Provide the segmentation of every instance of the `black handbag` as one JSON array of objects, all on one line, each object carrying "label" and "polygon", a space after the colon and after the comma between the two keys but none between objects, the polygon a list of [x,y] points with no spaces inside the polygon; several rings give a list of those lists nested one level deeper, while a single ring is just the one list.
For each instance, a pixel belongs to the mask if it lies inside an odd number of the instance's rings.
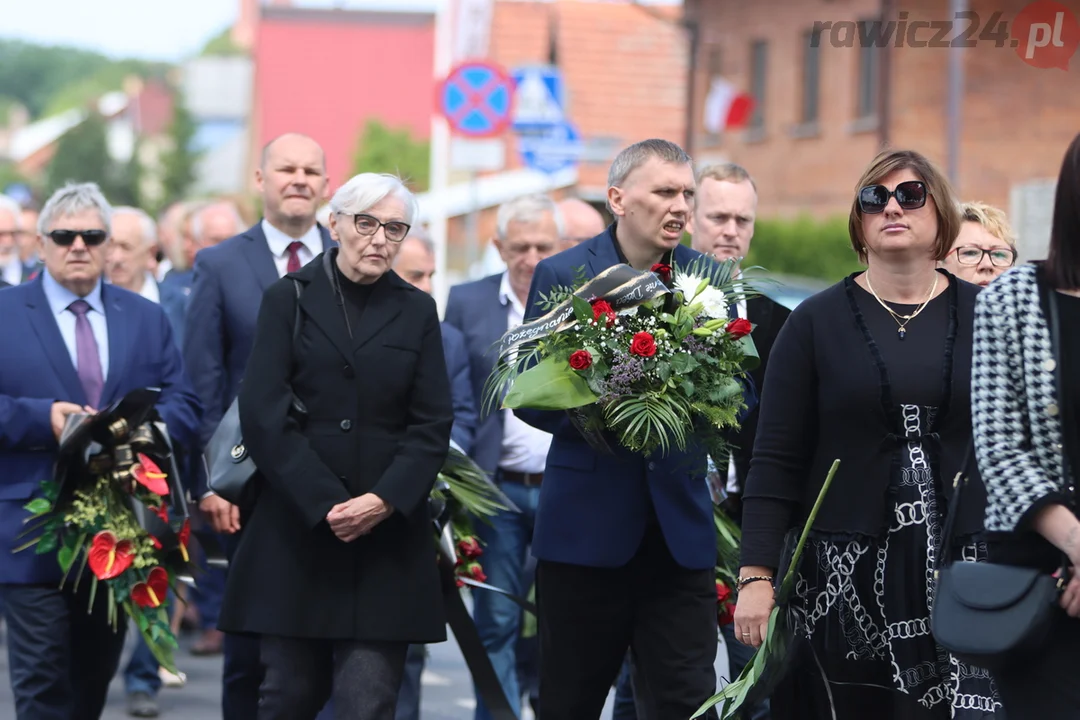
[{"label": "black handbag", "polygon": [[[968,483],[967,463],[971,462],[974,452],[973,445],[969,450],[964,469],[957,475],[949,505],[937,567],[935,601],[931,616],[931,631],[937,642],[963,663],[995,672],[1040,652],[1055,624],[1060,596],[1069,579],[1071,563],[1065,554],[1061,553],[1061,565],[1056,577],[1043,569],[988,562],[959,561],[950,563],[955,523],[963,489]],[[1048,305],[1053,349],[1060,348],[1055,294],[1052,290]],[[1066,453],[1062,451],[1062,478],[1068,480],[1069,468]],[[1059,399],[1064,399],[1060,379],[1058,385]],[[1076,507],[1075,492],[1068,499]]]},{"label": "black handbag", "polygon": [[[204,450],[203,459],[209,489],[215,494],[235,505],[246,505],[252,503],[254,491],[252,480],[258,470],[247,450],[242,435],[239,413],[239,396],[230,405]],[[296,305],[292,338],[294,357],[296,352],[301,326],[301,313],[299,304],[301,293],[301,283],[293,278],[296,294]],[[302,424],[308,412],[302,401],[293,393],[291,415]]]}]

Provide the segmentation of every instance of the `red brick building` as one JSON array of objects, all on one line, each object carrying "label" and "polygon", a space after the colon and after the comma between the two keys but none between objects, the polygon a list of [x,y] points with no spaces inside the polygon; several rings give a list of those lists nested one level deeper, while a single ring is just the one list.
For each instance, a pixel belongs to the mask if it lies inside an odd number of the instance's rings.
[{"label": "red brick building", "polygon": [[[949,21],[948,3],[937,0],[774,0],[755,3],[685,0],[686,18],[698,26],[698,45],[693,76],[692,149],[696,159],[727,158],[745,165],[759,183],[762,215],[790,215],[804,210],[818,216],[847,212],[858,177],[869,160],[883,146],[913,148],[947,168],[948,48],[908,46],[907,38],[930,41],[937,30],[925,28],[899,42],[894,31],[886,47],[863,46],[856,33],[852,46],[844,46],[845,30],[833,27],[840,21]],[[982,200],[1009,210],[1011,189],[1017,184],[1057,176],[1065,149],[1080,128],[1080,58],[1073,56],[1070,70],[1036,68],[1024,62],[1008,41],[996,48],[987,26],[996,11],[1001,21],[1010,23],[1029,0],[968,0],[978,19],[974,47],[964,48],[956,188],[963,200]],[[703,111],[709,85],[713,77],[724,77],[759,101],[749,127],[717,136],[703,131]],[[833,21],[815,49],[810,40],[815,23]],[[944,40],[955,42],[972,21],[956,20]],[[1066,0],[1068,4],[1080,19],[1080,1]]]}]

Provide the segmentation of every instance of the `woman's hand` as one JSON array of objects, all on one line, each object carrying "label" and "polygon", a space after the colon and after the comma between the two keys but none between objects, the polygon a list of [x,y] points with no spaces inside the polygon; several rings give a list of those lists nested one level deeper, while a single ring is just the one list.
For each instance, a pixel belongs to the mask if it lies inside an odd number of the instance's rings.
[{"label": "woman's hand", "polygon": [[770,616],[775,603],[772,583],[761,580],[748,583],[739,591],[734,618],[736,638],[744,644],[758,649],[766,637]]},{"label": "woman's hand", "polygon": [[1078,567],[1073,565],[1070,572],[1071,577],[1062,594],[1060,600],[1060,604],[1069,616],[1075,618],[1080,617],[1080,577],[1078,577]]},{"label": "woman's hand", "polygon": [[370,492],[334,506],[327,515],[326,519],[331,529],[338,538],[344,542],[350,542],[368,533],[393,512],[393,508],[379,497]]}]

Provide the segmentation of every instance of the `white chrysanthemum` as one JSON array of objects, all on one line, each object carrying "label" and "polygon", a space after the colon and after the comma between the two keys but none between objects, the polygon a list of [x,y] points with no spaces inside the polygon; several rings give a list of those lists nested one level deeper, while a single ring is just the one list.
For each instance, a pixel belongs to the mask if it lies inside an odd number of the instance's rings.
[{"label": "white chrysanthemum", "polygon": [[688,274],[677,274],[673,281],[674,288],[683,294],[684,304],[689,304],[693,303],[697,295],[697,290],[703,279],[697,276]]},{"label": "white chrysanthemum", "polygon": [[713,319],[720,318],[728,317],[728,310],[725,296],[723,292],[717,288],[710,286],[705,288],[695,301],[702,303],[704,314]]}]

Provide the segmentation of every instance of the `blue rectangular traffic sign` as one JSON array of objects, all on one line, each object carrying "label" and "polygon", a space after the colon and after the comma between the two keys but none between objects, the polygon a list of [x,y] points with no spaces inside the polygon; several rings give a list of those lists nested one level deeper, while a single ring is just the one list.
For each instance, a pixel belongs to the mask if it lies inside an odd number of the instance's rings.
[{"label": "blue rectangular traffic sign", "polygon": [[515,84],[514,107],[511,120],[511,129],[515,132],[532,132],[545,130],[561,124],[567,120],[565,109],[565,85],[561,70],[552,66],[526,66],[514,69],[511,74]]}]

